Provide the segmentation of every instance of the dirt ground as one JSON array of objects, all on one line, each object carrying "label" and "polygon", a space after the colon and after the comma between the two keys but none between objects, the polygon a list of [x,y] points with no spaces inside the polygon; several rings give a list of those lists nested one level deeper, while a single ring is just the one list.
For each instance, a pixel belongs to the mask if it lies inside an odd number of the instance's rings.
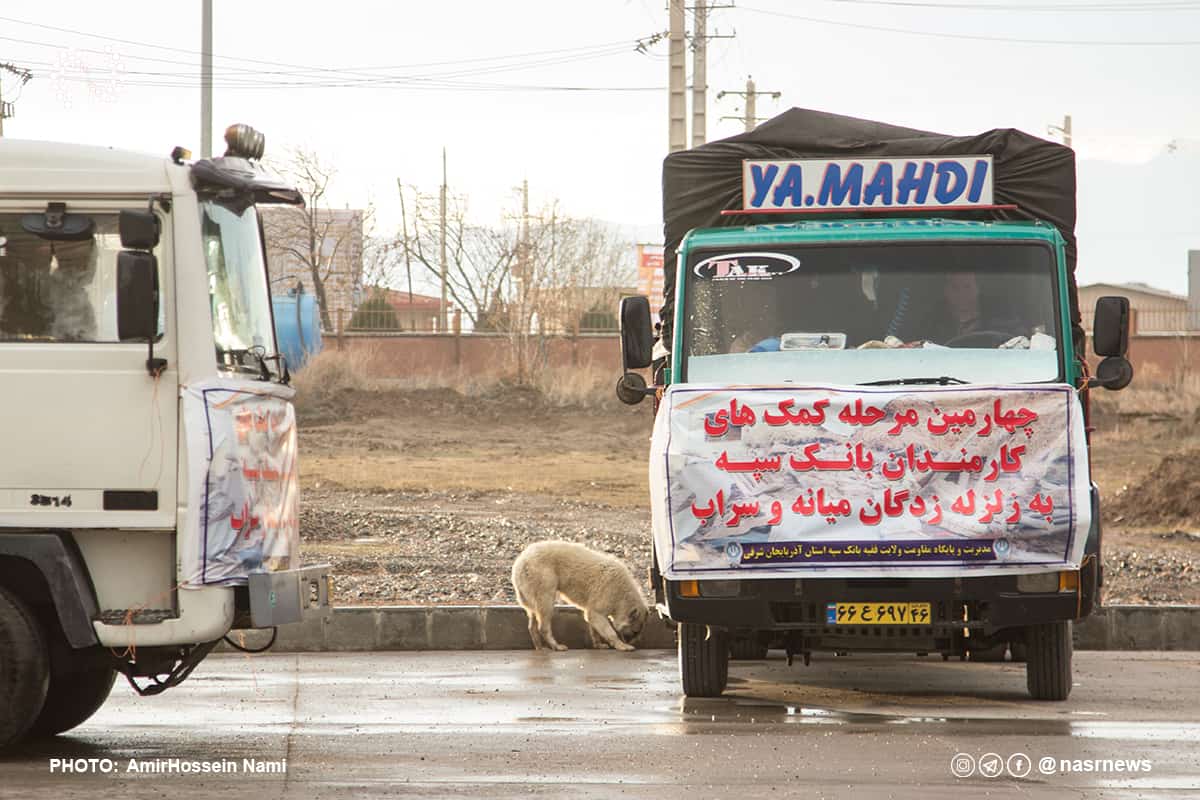
[{"label": "dirt ground", "polygon": [[[500,387],[479,396],[465,396],[448,389],[347,391],[328,395],[318,404],[301,402],[302,524],[306,560],[332,562],[337,576],[337,602],[345,604],[434,603],[508,603],[514,600],[508,577],[513,558],[530,542],[553,537],[580,542],[623,558],[639,576],[645,576],[650,556],[646,480],[651,406],[558,407],[535,390]],[[1093,470],[1104,500],[1105,603],[1200,603],[1200,482],[1191,470],[1200,454],[1200,427],[1195,413],[1135,410],[1102,399],[1094,418]]]}]

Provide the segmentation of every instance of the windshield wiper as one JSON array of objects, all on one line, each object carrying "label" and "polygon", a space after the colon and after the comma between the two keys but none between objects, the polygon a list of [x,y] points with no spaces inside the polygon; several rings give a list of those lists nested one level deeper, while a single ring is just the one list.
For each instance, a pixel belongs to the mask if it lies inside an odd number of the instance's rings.
[{"label": "windshield wiper", "polygon": [[265,370],[265,362],[275,361],[280,375],[280,383],[286,386],[290,384],[291,377],[287,363],[286,356],[279,352],[269,355],[263,355],[261,360]]},{"label": "windshield wiper", "polygon": [[934,377],[894,378],[856,384],[862,386],[910,385],[936,385],[967,384],[967,381],[955,377],[947,376]]},{"label": "windshield wiper", "polygon": [[[268,360],[282,359],[282,355],[267,356],[264,348],[259,345],[244,349],[228,348],[218,348],[218,357],[223,360],[223,364],[236,370],[256,374],[260,380],[269,381],[273,375],[267,365]],[[248,356],[255,363],[247,363]]]}]

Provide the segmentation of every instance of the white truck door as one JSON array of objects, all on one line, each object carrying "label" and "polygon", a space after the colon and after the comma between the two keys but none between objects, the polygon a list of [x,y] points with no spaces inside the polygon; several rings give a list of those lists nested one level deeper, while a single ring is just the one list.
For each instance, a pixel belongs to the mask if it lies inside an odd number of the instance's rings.
[{"label": "white truck door", "polygon": [[147,374],[147,343],[120,342],[117,337],[117,210],[71,206],[70,213],[92,217],[94,234],[84,241],[47,241],[22,227],[23,213],[0,212],[0,437],[4,454],[0,461],[0,527],[91,529],[174,529],[176,524],[177,418],[178,378],[172,320],[171,226],[165,217],[162,240],[157,250],[160,280],[159,338],[154,345],[155,356],[167,359],[167,370],[156,379]]}]

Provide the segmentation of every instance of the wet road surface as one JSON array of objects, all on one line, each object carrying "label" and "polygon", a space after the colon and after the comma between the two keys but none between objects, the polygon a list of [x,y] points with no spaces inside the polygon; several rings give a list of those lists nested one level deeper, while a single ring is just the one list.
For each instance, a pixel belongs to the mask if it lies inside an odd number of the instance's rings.
[{"label": "wet road surface", "polygon": [[[0,756],[0,798],[193,797],[571,797],[738,798],[795,796],[841,798],[1088,797],[1200,797],[1200,653],[1076,652],[1074,693],[1067,703],[1036,703],[1027,699],[1023,665],[944,662],[935,658],[815,655],[812,666],[788,668],[779,652],[766,662],[734,662],[725,698],[685,701],[679,694],[673,652],[571,651],[565,653],[467,652],[213,656],[184,685],[156,698],[139,698],[122,683],[98,715],[68,735]],[[162,758],[236,768],[232,773],[133,773],[129,762],[154,765]],[[96,759],[90,773],[65,775],[53,759]],[[286,773],[247,773],[244,759],[286,763]]]}]

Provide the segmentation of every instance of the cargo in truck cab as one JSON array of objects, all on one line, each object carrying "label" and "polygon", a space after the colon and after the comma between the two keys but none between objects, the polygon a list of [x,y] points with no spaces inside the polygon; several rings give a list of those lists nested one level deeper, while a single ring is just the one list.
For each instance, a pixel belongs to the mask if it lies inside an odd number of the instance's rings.
[{"label": "cargo in truck cab", "polygon": [[[656,342],[644,298],[626,298],[621,311],[623,367],[617,394],[628,403],[654,396],[655,416],[649,466],[653,544],[651,578],[660,612],[677,622],[681,686],[688,696],[718,696],[726,687],[730,658],[761,658],[771,646],[808,661],[813,652],[871,651],[1026,661],[1028,690],[1035,699],[1066,700],[1071,688],[1072,623],[1091,613],[1102,587],[1099,497],[1089,471],[1088,392],[1125,387],[1133,375],[1127,358],[1128,301],[1114,296],[1098,301],[1092,345],[1102,360],[1091,375],[1075,296],[1075,156],[1069,148],[1010,129],[956,138],[796,108],[745,134],[669,155],[664,164],[665,301]],[[650,387],[636,370],[648,368],[655,379]]]}]

